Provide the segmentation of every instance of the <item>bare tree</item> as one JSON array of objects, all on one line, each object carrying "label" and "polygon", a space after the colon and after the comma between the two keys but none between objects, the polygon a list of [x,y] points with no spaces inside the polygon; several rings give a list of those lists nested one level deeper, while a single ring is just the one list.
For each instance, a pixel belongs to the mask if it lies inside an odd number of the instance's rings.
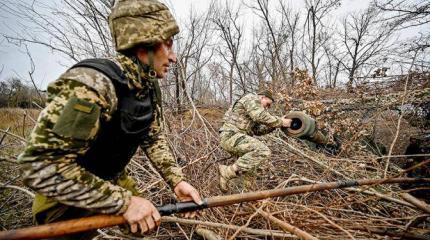
[{"label": "bare tree", "polygon": [[[417,0],[412,2],[404,0],[374,0],[373,5],[384,13],[384,15],[380,21],[388,22],[391,26],[397,30],[410,29],[418,29],[414,27],[424,28],[430,24],[430,2],[425,0]],[[419,31],[418,34],[403,41],[404,45],[408,46],[412,44],[411,48],[420,48],[425,49],[430,47],[429,41],[430,37],[430,33],[427,31]],[[416,63],[425,63],[421,60],[422,56],[419,55],[416,60]]]},{"label": "bare tree", "polygon": [[[264,53],[264,48],[261,43],[263,34],[257,34],[253,33],[253,41],[250,53],[242,63],[242,66],[244,77],[246,80],[240,88],[242,88],[244,93],[253,92],[267,87],[270,80],[266,78],[270,75],[272,80],[274,72],[270,65],[271,61],[267,61],[267,57]],[[253,30],[256,31],[256,29]]]},{"label": "bare tree", "polygon": [[306,0],[305,4],[308,11],[304,27],[303,35],[302,40],[302,56],[304,60],[305,65],[310,64],[310,68],[312,73],[314,84],[317,84],[317,80],[318,68],[321,62],[324,52],[323,46],[325,42],[329,40],[330,36],[327,29],[324,24],[323,19],[326,15],[336,7],[340,6],[340,0]]},{"label": "bare tree", "polygon": [[212,89],[214,90],[215,98],[216,100],[220,100],[225,103],[230,101],[229,100],[229,95],[228,97],[229,92],[228,87],[229,87],[228,74],[224,67],[222,66],[223,64],[217,61],[212,61],[212,62],[208,64],[208,68],[207,70],[209,73],[208,81],[212,83]]},{"label": "bare tree", "polygon": [[322,67],[322,71],[327,82],[326,85],[329,88],[336,88],[338,80],[338,77],[341,70],[341,64],[343,61],[344,56],[345,55],[341,56],[342,55],[336,47],[337,43],[331,43],[333,44],[326,43],[323,47],[326,58],[326,61]]},{"label": "bare tree", "polygon": [[343,22],[343,27],[342,38],[343,44],[346,49],[346,55],[345,60],[340,62],[348,72],[348,81],[347,86],[349,90],[351,90],[356,73],[358,69],[371,60],[378,57],[383,53],[387,46],[387,43],[393,32],[393,28],[386,24],[379,22],[379,12],[373,8],[369,8],[361,13],[351,14],[346,17]]},{"label": "bare tree", "polygon": [[280,0],[279,2],[281,7],[281,13],[286,21],[289,37],[289,47],[288,54],[289,58],[291,85],[294,85],[294,76],[293,72],[295,67],[295,62],[294,62],[296,51],[296,47],[298,32],[298,24],[300,20],[300,16],[299,12],[295,12],[290,8],[287,7],[284,2]]},{"label": "bare tree", "polygon": [[44,106],[45,104],[45,100],[43,96],[41,94],[36,84],[36,82],[34,78],[34,73],[36,69],[33,58],[27,46],[25,46],[26,50],[26,53],[30,61],[30,70],[28,73],[30,80],[34,88],[34,90],[37,94],[39,98],[39,104],[40,106]]},{"label": "bare tree", "polygon": [[383,11],[390,14],[384,18],[384,21],[390,21],[393,25],[397,25],[401,27],[401,28],[405,28],[422,25],[430,23],[430,2],[427,0],[418,0],[414,1],[400,0],[374,0],[373,4],[378,8]]},{"label": "bare tree", "polygon": [[108,30],[107,18],[110,12],[112,2],[108,0],[97,0],[93,1],[85,0],[63,0],[60,2],[49,2],[36,0],[32,1],[17,1],[5,0],[0,4],[0,8],[5,12],[19,19],[17,23],[19,29],[9,29],[10,33],[2,35],[9,41],[18,45],[22,43],[37,44],[50,48],[51,50],[59,52],[70,59],[76,61],[89,57],[95,57],[108,56],[113,53],[113,49],[111,45],[111,37]]},{"label": "bare tree", "polygon": [[[236,69],[239,80],[244,86],[244,79],[242,75],[242,71],[238,61],[241,46],[243,38],[243,27],[239,23],[240,7],[235,9],[230,5],[226,1],[225,6],[221,7],[218,5],[213,15],[212,20],[217,30],[220,34],[223,44],[217,50],[220,56],[228,63],[229,67],[229,99],[230,105],[233,101],[233,87],[234,69]],[[227,51],[225,51],[224,47],[225,46]]]},{"label": "bare tree", "polygon": [[[272,85],[277,86],[278,81],[281,80],[285,82],[287,81],[286,75],[286,71],[284,70],[285,62],[282,57],[282,47],[285,42],[285,37],[282,30],[277,30],[275,27],[275,23],[270,14],[269,5],[269,0],[255,0],[255,5],[247,5],[262,20],[264,28],[261,30],[265,31],[266,39],[259,39],[265,41],[265,47],[267,48],[263,49],[260,41],[258,47],[262,50],[263,54],[267,52],[271,55],[270,58],[272,74],[271,73],[272,81]],[[285,21],[281,21],[282,24]],[[281,29],[282,27],[285,25],[281,25]]]},{"label": "bare tree", "polygon": [[[186,27],[180,34],[176,43],[176,50],[178,58],[177,61],[177,68],[174,72],[175,83],[176,87],[176,102],[180,109],[180,97],[178,93],[182,92],[184,99],[196,99],[196,94],[202,91],[203,88],[197,89],[197,88],[202,86],[202,72],[205,65],[210,61],[213,54],[212,50],[206,48],[211,40],[211,30],[208,26],[210,22],[209,19],[211,15],[212,8],[210,5],[207,11],[197,14],[191,9]],[[188,95],[187,83],[191,83],[189,89],[190,95]]]}]

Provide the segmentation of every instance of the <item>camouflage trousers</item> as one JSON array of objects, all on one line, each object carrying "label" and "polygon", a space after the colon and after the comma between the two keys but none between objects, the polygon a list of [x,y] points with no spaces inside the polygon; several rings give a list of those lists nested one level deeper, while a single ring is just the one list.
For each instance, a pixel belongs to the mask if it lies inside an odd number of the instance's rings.
[{"label": "camouflage trousers", "polygon": [[[67,220],[74,219],[91,216],[97,213],[88,210],[65,205],[58,202],[51,198],[49,198],[36,193],[32,208],[33,217],[33,221],[37,224],[45,224],[54,222]],[[140,195],[137,189],[136,182],[132,177],[122,174],[114,183],[118,185],[131,191],[135,197]],[[98,235],[98,232],[94,230],[76,234],[74,234],[56,238],[54,239],[67,240],[82,240],[91,239],[97,235]],[[125,226],[127,230],[128,226]]]},{"label": "camouflage trousers", "polygon": [[239,169],[240,173],[252,174],[263,162],[270,158],[271,152],[269,148],[263,143],[257,139],[248,135],[242,133],[236,132],[221,132],[220,139],[220,146],[226,151],[235,156],[239,156],[235,163]]}]

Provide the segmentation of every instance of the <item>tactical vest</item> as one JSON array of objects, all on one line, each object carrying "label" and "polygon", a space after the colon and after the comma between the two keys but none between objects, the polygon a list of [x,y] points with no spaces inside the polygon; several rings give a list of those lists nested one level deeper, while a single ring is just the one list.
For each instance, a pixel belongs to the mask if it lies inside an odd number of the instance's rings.
[{"label": "tactical vest", "polygon": [[110,121],[101,123],[99,132],[95,140],[91,144],[88,151],[82,156],[77,158],[77,163],[88,171],[105,180],[111,180],[118,176],[125,168],[136,151],[143,138],[147,136],[148,131],[151,124],[154,119],[155,102],[156,94],[153,89],[149,89],[147,93],[138,98],[135,90],[130,90],[127,84],[128,80],[120,68],[117,64],[107,59],[89,59],[79,62],[70,68],[85,67],[94,69],[104,74],[110,79],[114,86],[118,102],[117,110],[114,112]]}]

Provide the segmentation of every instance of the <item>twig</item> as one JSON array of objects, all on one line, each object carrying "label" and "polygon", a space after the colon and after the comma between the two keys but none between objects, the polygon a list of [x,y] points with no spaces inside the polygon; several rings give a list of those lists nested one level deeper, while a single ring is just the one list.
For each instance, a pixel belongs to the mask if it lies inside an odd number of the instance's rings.
[{"label": "twig", "polygon": [[[111,237],[109,238],[115,239],[119,239],[136,240],[154,240],[157,238],[147,237],[136,237],[129,234],[127,235],[120,231],[115,229],[116,230],[108,229],[117,237]],[[105,239],[105,237],[102,238]],[[121,238],[118,238],[119,237]]]},{"label": "twig", "polygon": [[310,240],[317,240],[319,239],[306,232],[300,229],[281,220],[262,210],[257,210],[262,216],[279,226],[284,230],[296,235],[297,236],[301,239]]},{"label": "twig", "polygon": [[[184,224],[199,225],[203,225],[216,228],[223,228],[227,229],[236,230],[241,228],[240,226],[218,223],[203,221],[194,220],[188,219],[184,219],[173,217],[167,216],[163,216],[162,218],[162,222],[176,222]],[[256,235],[263,236],[271,236],[287,238],[297,238],[296,236],[288,234],[285,234],[278,231],[269,230],[265,229],[255,229],[249,228],[245,227],[247,228],[242,228],[241,231],[244,232]]]},{"label": "twig", "polygon": [[302,151],[296,148],[290,144],[283,140],[278,137],[270,136],[271,138],[284,144],[291,150],[296,153],[310,160],[323,167],[332,171],[338,175],[344,177],[348,179],[349,178],[345,175],[336,170],[331,168],[325,164],[320,161],[319,161],[311,156],[308,155]]},{"label": "twig", "polygon": [[9,135],[16,138],[25,143],[27,143],[27,140],[22,137],[18,136],[19,135],[14,134],[2,129],[0,129],[0,132],[2,132],[7,135]]},{"label": "twig", "polygon": [[411,154],[407,155],[399,155],[383,156],[372,158],[376,160],[378,159],[391,158],[403,158],[407,157],[405,158],[412,157],[425,157],[430,156],[430,154]]},{"label": "twig", "polygon": [[222,238],[218,235],[212,231],[207,229],[198,227],[195,232],[206,240],[221,240]]},{"label": "twig", "polygon": [[23,112],[24,116],[28,117],[34,124],[37,122],[35,119],[30,116],[30,113],[29,115],[27,110],[23,110]]},{"label": "twig", "polygon": [[417,207],[423,211],[427,213],[430,213],[430,205],[426,204],[425,202],[418,199],[407,193],[401,193],[400,195],[403,199]]},{"label": "twig", "polygon": [[386,228],[379,228],[363,226],[355,226],[351,228],[353,229],[368,232],[380,235],[385,235],[395,237],[402,239],[402,238],[406,239],[421,240],[429,240],[430,238],[429,237],[424,235],[420,235],[416,233],[409,232],[405,232],[401,230],[400,231],[396,231],[392,229]]},{"label": "twig", "polygon": [[[388,156],[391,156],[394,148],[394,146],[396,143],[399,135],[400,129],[401,121],[403,117],[403,111],[401,111],[400,115],[397,122],[396,132],[393,140],[390,146],[389,153],[388,151]],[[402,98],[401,106],[405,106],[404,105],[406,99],[406,96],[408,92],[408,84],[410,76],[410,74],[408,74],[405,82],[404,91]],[[384,179],[385,177],[386,179],[391,157],[388,157],[386,161],[384,172]],[[413,66],[418,53],[418,51],[416,50],[413,58],[412,63],[410,67],[408,72],[410,73],[411,70]]]},{"label": "twig", "polygon": [[423,161],[406,169],[403,170],[398,174],[395,176],[401,176],[401,175],[411,171],[415,169],[420,168],[422,166],[426,165],[430,163],[430,159]]},{"label": "twig", "polygon": [[250,216],[245,224],[235,231],[233,235],[228,239],[230,240],[234,240],[239,232],[244,228],[246,228],[250,223],[253,218],[257,215],[259,210],[263,210],[261,209],[265,206],[266,202],[265,200],[258,209]]},{"label": "twig", "polygon": [[32,101],[32,105],[33,104],[40,109],[44,109],[44,108],[34,101]]},{"label": "twig", "polygon": [[[163,181],[164,181],[159,173],[155,170],[151,164],[149,164],[149,166],[159,178],[158,180],[146,187],[143,191],[145,191],[152,188],[154,186],[158,184]],[[209,157],[217,148],[214,148],[213,150],[206,155],[204,156],[191,161],[191,162],[186,165],[182,167],[181,166],[181,171],[182,170],[204,159]],[[139,166],[141,165],[135,162],[137,166]],[[132,161],[134,161],[133,159]],[[144,169],[143,167],[142,169]]]},{"label": "twig", "polygon": [[319,212],[313,209],[307,207],[303,205],[300,205],[294,204],[292,205],[299,206],[308,210],[312,212],[317,214],[323,218],[330,224],[336,228],[346,233],[351,239],[355,240],[355,239],[351,234],[351,233],[346,230],[326,217],[326,216]]},{"label": "twig", "polygon": [[5,184],[1,183],[0,184],[0,188],[7,188],[14,189],[22,191],[27,194],[33,198],[34,198],[35,194],[28,190],[24,188],[18,186]]},{"label": "twig", "polygon": [[29,72],[28,73],[31,81],[35,90],[39,97],[42,104],[44,104],[44,100],[37,87],[35,83],[34,77],[33,77],[35,70],[35,65],[32,57],[29,50],[28,49],[27,44],[25,44],[26,52],[30,60],[30,66],[31,68]]},{"label": "twig", "polygon": [[187,240],[191,240],[190,239],[187,235],[186,233],[180,225],[179,222],[174,223],[176,224],[176,225]]},{"label": "twig", "polygon": [[[346,179],[350,179],[350,178],[339,172],[329,167],[323,163],[312,157],[306,154],[302,151],[294,147],[290,144],[281,139],[273,137],[272,138],[279,141],[280,141],[286,145],[287,145],[287,147],[300,155],[309,159],[321,166],[322,166],[332,171],[337,174],[346,178]],[[348,190],[357,192],[361,192],[372,195],[375,195],[386,200],[392,201],[406,206],[413,207],[413,205],[401,200],[384,195],[369,187],[368,188],[372,191],[362,189],[352,188],[345,188]],[[306,180],[313,182],[317,182],[308,179]]]},{"label": "twig", "polygon": [[415,216],[411,219],[410,220],[405,226],[405,231],[407,231],[412,227],[414,227],[418,225],[424,221],[429,217],[430,217],[430,215],[428,214],[423,214],[421,215]]},{"label": "twig", "polygon": [[1,146],[6,136],[7,131],[8,133],[10,129],[10,127],[8,127],[5,131],[6,133],[4,133],[0,140],[0,144]]}]

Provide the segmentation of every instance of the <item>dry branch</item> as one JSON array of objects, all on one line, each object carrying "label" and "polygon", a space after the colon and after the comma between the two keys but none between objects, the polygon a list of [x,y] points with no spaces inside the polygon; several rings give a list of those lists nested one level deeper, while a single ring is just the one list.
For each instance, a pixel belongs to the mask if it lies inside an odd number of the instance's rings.
[{"label": "dry branch", "polygon": [[6,184],[0,183],[0,188],[8,188],[18,190],[23,192],[30,196],[30,197],[34,198],[35,194],[29,190],[25,188],[13,185]]},{"label": "dry branch", "polygon": [[5,133],[3,134],[11,136],[15,138],[16,138],[25,144],[27,141],[27,140],[22,137],[21,137],[6,130],[0,129],[0,132]]},{"label": "dry branch", "polygon": [[423,211],[430,214],[430,205],[426,204],[425,202],[418,199],[407,193],[401,193],[400,195],[403,199],[412,204]]},{"label": "dry branch", "polygon": [[296,235],[297,236],[301,239],[310,240],[317,240],[319,239],[306,232],[296,227],[281,220],[262,210],[257,210],[261,215],[272,222],[280,227],[284,230]]},{"label": "dry branch", "polygon": [[362,231],[363,231],[380,235],[385,235],[400,238],[415,240],[429,240],[430,236],[426,235],[429,233],[421,235],[419,233],[409,232],[405,232],[399,229],[399,230],[391,228],[386,228],[378,227],[380,228],[375,227],[361,226],[355,226],[351,228]]},{"label": "dry branch", "polygon": [[255,229],[249,228],[247,227],[243,228],[240,226],[218,223],[203,221],[194,220],[188,219],[184,219],[173,217],[164,216],[163,218],[162,216],[162,222],[176,222],[184,224],[198,225],[202,225],[210,227],[218,228],[222,228],[234,230],[239,230],[239,228],[241,232],[244,232],[260,236],[271,236],[289,238],[295,238],[295,236],[287,234],[281,233],[278,231],[262,229]]}]

